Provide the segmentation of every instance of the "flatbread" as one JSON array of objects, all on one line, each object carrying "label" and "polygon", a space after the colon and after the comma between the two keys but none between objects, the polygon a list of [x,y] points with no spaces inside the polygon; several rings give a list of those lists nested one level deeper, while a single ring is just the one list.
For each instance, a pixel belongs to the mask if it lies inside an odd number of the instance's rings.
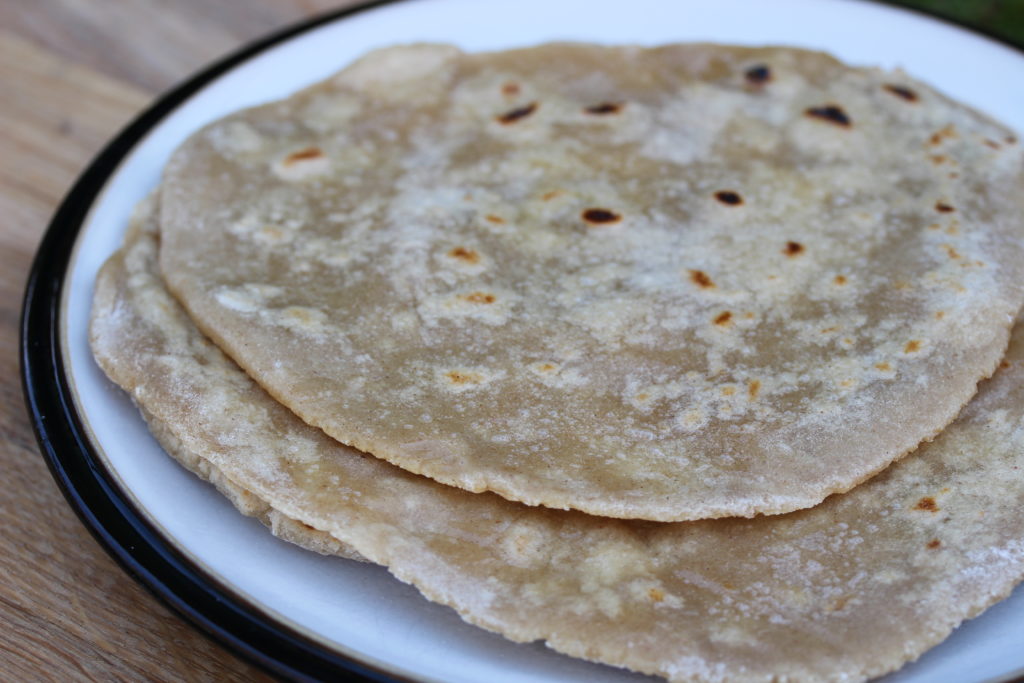
[{"label": "flatbread", "polygon": [[[182,312],[154,275],[158,244],[155,238],[155,204],[149,198],[137,208],[125,240],[126,247],[112,257],[99,279],[95,296],[94,313],[106,319],[93,321],[91,339],[97,358],[108,374],[124,387],[135,386],[134,398],[151,432],[165,450],[187,469],[215,486],[241,513],[258,519],[276,536],[318,553],[366,561],[359,553],[341,541],[283,514],[233,476],[232,472],[225,473],[202,451],[189,448],[177,436],[183,426],[167,424],[161,416],[150,412],[147,407],[152,401],[144,395],[148,388],[136,381],[159,364],[166,364],[165,369],[173,373],[181,363],[202,363],[207,356],[220,359],[220,363],[210,368],[210,391],[218,391],[218,386],[246,387],[251,382],[228,364],[214,345],[196,332],[181,316]],[[280,469],[282,441],[276,440],[259,446],[262,453],[254,453],[253,462],[275,462],[274,468]],[[176,399],[181,402],[172,409],[165,405],[160,406],[163,414],[170,409],[173,414],[202,408],[202,403],[192,403],[190,396],[179,394]],[[172,355],[153,357],[160,345],[168,345],[178,351],[191,346],[192,357],[175,360]],[[133,337],[131,349],[117,350],[108,346],[118,334],[129,334]],[[264,407],[256,403],[250,410],[260,414],[254,420],[266,422]],[[222,429],[219,435],[199,432],[198,438],[224,438]],[[272,477],[262,482],[265,487],[273,487]],[[246,418],[243,407],[235,414]],[[245,476],[246,482],[252,474],[251,469]],[[150,337],[142,332],[149,328]],[[167,393],[160,400],[171,398]]]},{"label": "flatbread", "polygon": [[812,505],[867,478],[944,428],[996,366],[1024,297],[1020,147],[1008,130],[901,73],[850,68],[823,54],[793,49],[681,45],[650,49],[563,45],[470,56],[450,47],[421,45],[382,50],[290,99],[227,117],[191,137],[169,162],[162,194],[162,273],[198,325],[277,399],[336,439],[445,484],[534,504],[611,516],[665,521],[784,512]]},{"label": "flatbread", "polygon": [[166,452],[187,469],[211,484],[234,505],[237,510],[247,516],[254,517],[262,523],[277,537],[311,551],[324,555],[333,555],[358,561],[367,561],[364,557],[348,545],[327,533],[283,514],[264,499],[234,481],[208,460],[182,446],[180,441],[175,434],[176,430],[146,411],[144,406],[140,405],[140,411],[150,431]]},{"label": "flatbread", "polygon": [[198,331],[164,288],[156,272],[157,228],[151,216],[102,270],[97,283],[91,335],[94,352],[103,369],[172,434],[180,449],[207,463],[283,515],[330,535],[419,588],[428,599],[452,606],[465,620],[519,641],[542,639],[559,652],[683,681],[853,681],[889,672],[944,639],[956,625],[1008,594],[1024,570],[1024,346],[1024,326],[1020,326],[999,372],[939,437],[865,484],[810,509],[781,516],[674,523],[610,520],[579,513],[524,506],[490,494],[473,494],[435,483],[341,445],[301,421],[265,393]]}]

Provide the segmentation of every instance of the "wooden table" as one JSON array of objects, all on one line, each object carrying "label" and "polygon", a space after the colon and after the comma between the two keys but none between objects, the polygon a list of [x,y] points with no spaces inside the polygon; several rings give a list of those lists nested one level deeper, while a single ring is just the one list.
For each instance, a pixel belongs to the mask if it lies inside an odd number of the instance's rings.
[{"label": "wooden table", "polygon": [[130,579],[95,542],[65,502],[39,454],[22,400],[18,366],[18,327],[22,293],[35,249],[50,217],[73,180],[105,142],[157,95],[210,61],[261,34],[319,11],[355,3],[333,0],[0,0],[0,472],[0,529],[0,681],[150,680],[165,681],[261,681],[270,679],[199,634]]}]

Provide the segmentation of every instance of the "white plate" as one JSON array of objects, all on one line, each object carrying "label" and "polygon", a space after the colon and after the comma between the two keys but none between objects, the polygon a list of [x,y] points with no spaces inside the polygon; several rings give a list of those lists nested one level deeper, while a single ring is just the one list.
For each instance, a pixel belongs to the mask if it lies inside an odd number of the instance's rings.
[{"label": "white plate", "polygon": [[[69,266],[60,313],[63,332],[61,352],[74,394],[75,407],[93,438],[109,474],[164,537],[206,575],[248,601],[272,623],[285,624],[315,640],[319,646],[399,676],[422,680],[467,681],[628,681],[644,677],[558,655],[538,644],[517,645],[463,623],[452,610],[426,602],[415,590],[394,580],[381,568],[317,556],[272,538],[258,523],[241,516],[217,492],[180,468],[157,447],[127,397],[112,386],[93,363],[87,344],[87,321],[95,275],[102,262],[118,247],[133,206],[155,186],[171,151],[199,126],[239,108],[278,98],[328,75],[375,46],[418,41],[450,42],[469,50],[499,49],[557,40],[652,44],[685,41],[796,45],[829,51],[848,63],[902,68],[1019,130],[1024,128],[1024,54],[996,42],[927,17],[876,4],[849,0],[720,0],[714,3],[700,0],[521,0],[500,3],[471,0],[407,0],[357,12],[297,34],[242,61],[198,90],[160,119],[117,165],[83,221]],[[959,629],[944,643],[887,680],[896,681],[980,681],[1008,677],[1024,669],[1024,592],[1020,591]]]}]

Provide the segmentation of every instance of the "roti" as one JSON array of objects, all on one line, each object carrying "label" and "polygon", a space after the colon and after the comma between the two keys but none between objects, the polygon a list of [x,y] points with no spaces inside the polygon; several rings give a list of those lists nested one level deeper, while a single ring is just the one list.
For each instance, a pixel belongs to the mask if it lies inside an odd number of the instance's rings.
[{"label": "roti", "polygon": [[1024,326],[1020,326],[1000,369],[942,435],[868,482],[814,508],[779,516],[672,523],[614,520],[518,504],[491,494],[471,494],[415,475],[337,443],[278,404],[198,331],[164,287],[157,272],[158,226],[145,205],[123,251],[106,263],[97,282],[90,338],[97,360],[112,379],[128,391],[174,454],[208,464],[219,475],[309,533],[326,534],[418,588],[429,599],[452,607],[466,620],[517,641],[543,640],[560,652],[681,681],[858,680],[892,671],[945,638],[960,623],[1006,595],[1024,575],[1024,384]]},{"label": "roti", "polygon": [[420,45],[382,50],[290,99],[230,116],[193,135],[169,162],[161,197],[161,267],[169,287],[201,328],[276,399],[339,441],[446,484],[523,502],[608,516],[668,521],[787,512],[848,489],[941,431],[998,364],[1024,293],[1020,146],[1008,130],[901,73],[850,68],[825,55],[795,49],[678,45],[652,49],[556,45],[500,53],[464,54],[452,47]]},{"label": "roti", "polygon": [[[139,407],[150,431],[167,453],[189,470],[201,478],[209,482],[243,514],[255,518],[265,525],[275,536],[308,550],[325,555],[333,555],[359,561],[367,561],[356,550],[327,533],[285,515],[273,507],[264,499],[227,476],[210,460],[184,447],[176,435],[177,429],[171,427],[146,410],[143,403]],[[249,477],[243,476],[242,481],[248,481]]]}]

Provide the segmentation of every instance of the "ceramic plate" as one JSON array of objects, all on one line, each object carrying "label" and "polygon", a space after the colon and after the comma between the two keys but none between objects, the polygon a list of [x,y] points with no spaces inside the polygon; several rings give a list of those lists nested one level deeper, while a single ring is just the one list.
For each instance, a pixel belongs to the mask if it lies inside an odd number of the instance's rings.
[{"label": "ceramic plate", "polygon": [[[106,549],[133,575],[189,619],[239,653],[280,674],[297,678],[336,678],[347,671],[378,679],[466,681],[639,681],[645,677],[560,656],[539,644],[516,644],[463,623],[452,610],[426,602],[416,590],[393,579],[384,569],[306,552],[272,537],[259,523],[239,515],[225,499],[167,457],[154,442],[128,397],[108,382],[92,360],[87,343],[87,324],[94,279],[100,265],[120,244],[132,207],[154,187],[172,150],[200,126],[234,110],[284,96],[334,72],[373,47],[416,41],[450,42],[469,50],[501,49],[559,40],[649,44],[683,41],[794,45],[829,51],[848,63],[902,68],[1022,131],[1024,122],[1024,54],[985,37],[927,17],[874,3],[848,0],[677,0],[521,0],[499,3],[470,0],[411,0],[379,3],[323,17],[261,41],[211,67],[164,97],[117,137],[81,177],[57,213],[40,248],[26,295],[22,347],[26,395],[43,452],[69,501]],[[1020,591],[957,630],[947,641],[887,680],[895,681],[983,681],[1008,679],[1024,672],[1024,591]]]}]

